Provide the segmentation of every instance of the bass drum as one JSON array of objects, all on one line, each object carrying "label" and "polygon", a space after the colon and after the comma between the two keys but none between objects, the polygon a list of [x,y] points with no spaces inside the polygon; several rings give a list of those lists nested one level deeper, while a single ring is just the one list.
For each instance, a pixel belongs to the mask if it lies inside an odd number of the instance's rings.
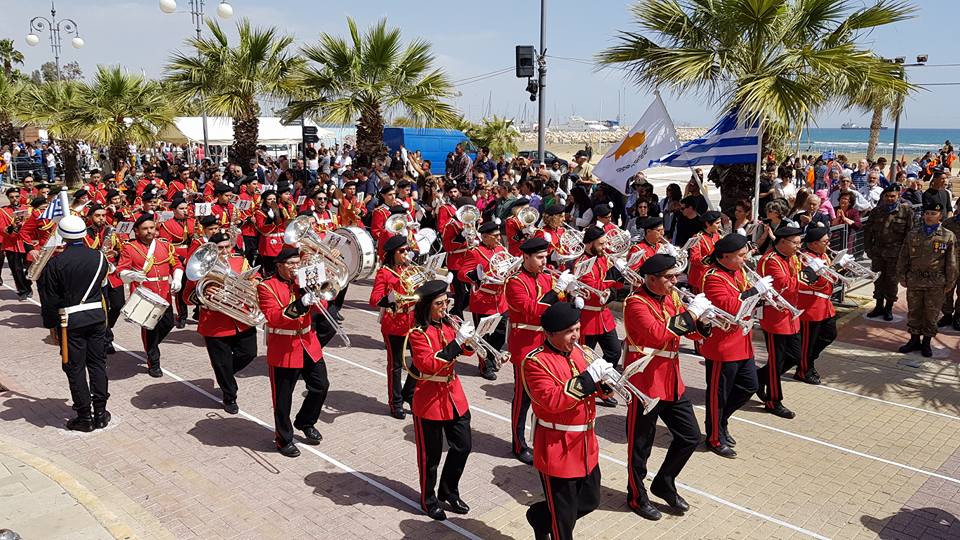
[{"label": "bass drum", "polygon": [[368,278],[372,276],[376,265],[376,247],[372,237],[365,229],[358,227],[346,227],[337,229],[332,233],[341,238],[332,242],[332,246],[339,250],[349,271],[349,281]]}]

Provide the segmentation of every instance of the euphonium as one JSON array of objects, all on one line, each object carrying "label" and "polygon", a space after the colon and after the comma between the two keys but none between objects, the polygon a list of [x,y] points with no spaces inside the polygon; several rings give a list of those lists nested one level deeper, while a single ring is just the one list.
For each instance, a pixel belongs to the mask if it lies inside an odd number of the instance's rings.
[{"label": "euphonium", "polygon": [[196,293],[199,300],[205,307],[224,314],[248,326],[255,327],[263,323],[266,319],[259,308],[257,290],[260,280],[255,276],[256,268],[240,274],[234,274],[228,261],[221,257],[217,244],[208,242],[199,247],[187,261],[185,273],[188,279],[197,282]]},{"label": "euphonium", "polygon": [[385,223],[385,229],[392,235],[399,235],[401,234],[405,236],[410,228],[409,222],[405,213],[401,214],[395,214],[390,216]]},{"label": "euphonium", "polygon": [[350,273],[338,251],[327,244],[325,240],[321,238],[315,228],[316,220],[310,216],[298,216],[285,227],[284,238],[285,243],[293,245],[299,245],[301,251],[307,254],[302,264],[315,264],[319,262],[324,262],[327,277],[327,281],[331,281],[331,286],[338,291],[344,288],[349,280]]},{"label": "euphonium", "polygon": [[[339,293],[339,288],[336,284],[341,277],[345,280],[347,275],[345,269],[343,275],[329,274],[331,270],[335,272],[340,271],[335,267],[329,266],[326,260],[317,261],[316,258],[325,259],[327,257],[320,256],[315,252],[308,252],[301,255],[301,261],[296,270],[299,278],[302,268],[307,268],[308,271],[304,272],[305,278],[304,286],[317,300],[332,301]],[[350,338],[339,324],[320,303],[316,303],[320,313],[342,341],[346,347],[351,347]],[[320,265],[324,265],[325,276],[323,280],[317,276],[318,272],[310,272],[308,267]]]},{"label": "euphonium", "polygon": [[539,211],[530,206],[524,206],[517,212],[517,217],[525,229],[527,227],[532,227],[536,224],[540,217]]},{"label": "euphonium", "polygon": [[398,302],[402,302],[406,303],[419,301],[419,297],[414,293],[418,288],[423,285],[432,278],[428,272],[423,267],[416,265],[408,265],[400,272],[399,280],[405,292],[397,297]]},{"label": "euphonium", "polygon": [[477,236],[477,226],[481,217],[481,212],[475,205],[464,205],[457,209],[455,214],[457,218],[464,226],[463,235],[471,243]]}]

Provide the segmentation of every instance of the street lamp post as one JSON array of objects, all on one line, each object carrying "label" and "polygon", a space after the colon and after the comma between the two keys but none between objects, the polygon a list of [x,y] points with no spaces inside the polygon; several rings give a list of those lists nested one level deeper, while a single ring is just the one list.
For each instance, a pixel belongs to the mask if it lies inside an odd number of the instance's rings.
[{"label": "street lamp post", "polygon": [[[194,24],[197,40],[201,38],[204,19],[204,0],[190,0],[190,13]],[[204,158],[209,157],[208,118],[205,105],[201,97],[203,140]],[[231,18],[233,14],[233,8],[227,0],[221,0],[217,9],[217,16],[225,20]],[[177,4],[175,0],[159,0],[159,7],[162,12],[166,14],[171,14],[176,12]]]},{"label": "street lamp post", "polygon": [[[898,98],[898,102],[895,107],[895,120],[891,163],[890,170],[890,177],[891,183],[896,181],[896,175],[899,169],[899,162],[897,158],[898,142],[900,123],[900,116],[903,106],[903,102],[902,98]],[[923,54],[916,57],[916,63],[906,64],[905,57],[898,57],[889,61],[899,65],[899,76],[902,81],[905,77],[905,68],[912,67],[924,66],[928,60],[928,55]]]},{"label": "street lamp post", "polygon": [[62,38],[61,33],[74,36],[70,42],[75,49],[81,49],[84,45],[84,41],[79,35],[76,22],[70,18],[57,20],[55,4],[51,1],[50,20],[44,16],[38,16],[31,19],[29,24],[30,32],[25,38],[28,45],[35,46],[40,42],[39,33],[45,30],[49,31],[51,48],[54,56],[57,76],[58,80],[62,78],[60,68],[60,57],[62,49]]},{"label": "street lamp post", "polygon": [[545,104],[544,95],[546,83],[546,43],[545,30],[546,26],[545,22],[546,0],[541,0],[540,27],[540,47],[538,61],[538,145],[537,151],[540,167],[545,167],[545,134],[546,130],[545,119]]}]

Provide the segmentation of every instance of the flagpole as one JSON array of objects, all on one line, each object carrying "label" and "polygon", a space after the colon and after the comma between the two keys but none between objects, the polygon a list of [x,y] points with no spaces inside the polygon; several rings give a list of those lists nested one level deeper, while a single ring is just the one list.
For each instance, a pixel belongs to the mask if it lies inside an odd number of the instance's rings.
[{"label": "flagpole", "polygon": [[60,217],[71,215],[70,212],[70,205],[69,207],[67,188],[62,186],[60,193],[58,195],[60,199],[62,215]]},{"label": "flagpole", "polygon": [[761,214],[759,206],[759,196],[761,172],[763,147],[762,145],[763,131],[763,126],[761,122],[758,135],[758,144],[756,165],[755,174],[755,187],[753,201],[753,206],[757,216],[757,222],[759,223]]},{"label": "flagpole", "polygon": [[[700,190],[701,194],[707,202],[709,210],[715,210],[715,206],[711,199],[707,196],[702,183],[696,172],[695,168],[691,166],[689,168],[691,172],[691,176],[696,182]],[[679,137],[671,116],[667,113],[667,120],[679,146]],[[665,104],[662,103],[662,99],[659,90],[655,89],[654,91],[656,98],[660,101],[663,106],[664,110],[666,110]]]}]

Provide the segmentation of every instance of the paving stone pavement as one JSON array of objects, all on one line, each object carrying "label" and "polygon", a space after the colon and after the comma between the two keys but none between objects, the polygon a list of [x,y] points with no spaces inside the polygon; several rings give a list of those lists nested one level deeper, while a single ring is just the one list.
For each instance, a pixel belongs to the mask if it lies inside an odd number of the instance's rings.
[{"label": "paving stone pavement", "polygon": [[[524,516],[527,506],[543,497],[535,471],[510,457],[509,422],[512,374],[505,369],[497,381],[485,381],[467,360],[459,369],[471,405],[474,449],[462,480],[462,495],[473,510],[437,524],[419,513],[417,471],[411,420],[398,421],[387,416],[384,353],[375,314],[365,305],[370,283],[350,286],[344,325],[353,347],[332,346],[325,351],[332,388],[318,426],[325,438],[318,447],[307,447],[299,459],[285,459],[273,450],[269,385],[262,357],[239,375],[241,415],[232,416],[221,411],[207,356],[194,325],[173,331],[162,346],[164,378],[148,378],[142,361],[124,352],[109,357],[111,427],[87,435],[67,432],[61,428],[71,412],[57,350],[45,340],[36,304],[16,301],[14,292],[0,287],[0,335],[7,348],[0,355],[0,422],[0,441],[25,441],[72,462],[137,505],[157,526],[134,532],[137,537],[216,538],[532,538]],[[668,515],[655,524],[639,518],[626,508],[626,439],[623,409],[601,409],[597,432],[601,439],[602,501],[600,509],[577,524],[579,538],[956,538],[960,511],[960,381],[956,354],[912,368],[901,364],[902,356],[861,342],[836,343],[817,365],[826,384],[819,388],[784,379],[785,403],[799,415],[792,422],[765,414],[755,400],[736,415],[730,429],[738,439],[738,460],[729,461],[698,450],[681,476],[682,492],[693,508],[684,516]],[[683,354],[682,371],[694,404],[704,403],[704,369],[698,356]],[[117,344],[141,355],[137,328],[120,321]],[[670,437],[661,429],[649,463],[654,471],[662,461]],[[855,333],[855,321],[842,330]],[[766,359],[758,342],[758,361]]]}]

